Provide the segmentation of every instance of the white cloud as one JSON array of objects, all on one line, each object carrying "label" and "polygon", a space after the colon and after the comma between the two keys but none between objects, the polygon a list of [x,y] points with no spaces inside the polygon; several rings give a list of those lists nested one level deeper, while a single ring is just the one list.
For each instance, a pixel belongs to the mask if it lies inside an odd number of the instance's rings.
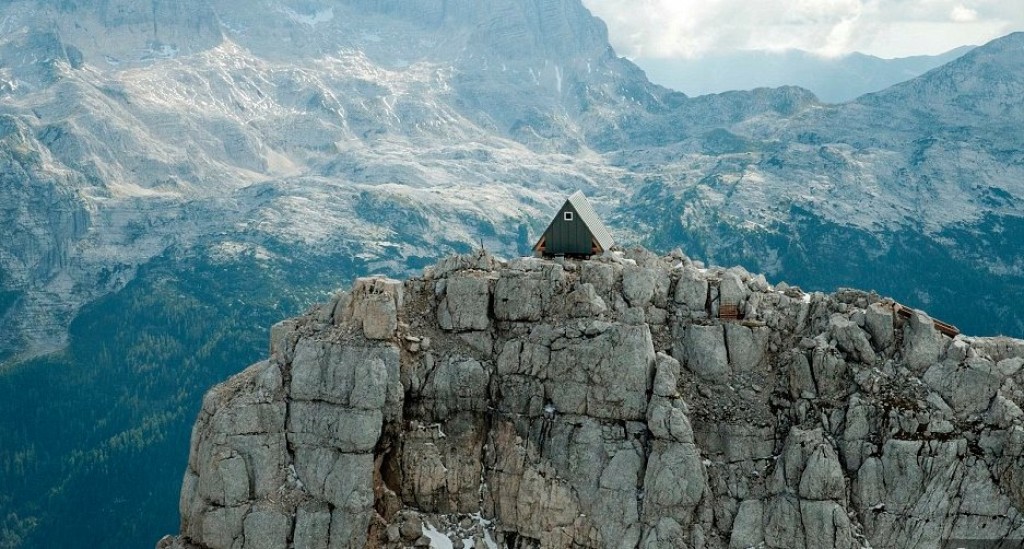
[{"label": "white cloud", "polygon": [[1024,4],[1017,0],[609,0],[583,0],[589,9],[608,23],[612,43],[620,54],[632,57],[694,57],[713,52],[747,49],[802,49],[829,56],[859,51],[887,57],[939,53],[964,44],[979,44],[1015,30],[1024,29]]},{"label": "white cloud", "polygon": [[976,21],[978,17],[978,13],[974,10],[961,5],[957,5],[950,11],[950,20],[960,23]]}]

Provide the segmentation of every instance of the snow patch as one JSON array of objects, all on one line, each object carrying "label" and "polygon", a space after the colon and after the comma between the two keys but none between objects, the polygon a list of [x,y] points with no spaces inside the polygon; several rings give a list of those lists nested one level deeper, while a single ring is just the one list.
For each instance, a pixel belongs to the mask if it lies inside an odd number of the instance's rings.
[{"label": "snow patch", "polygon": [[[461,539],[461,546],[465,549],[498,549],[498,545],[492,534],[492,521],[483,518],[479,512],[467,515],[472,521],[480,528],[462,528],[458,526],[461,521],[465,519],[466,515],[448,515],[436,516],[432,519],[442,524],[443,530],[438,528],[426,520],[422,521],[421,534],[430,540],[429,547],[437,549],[454,549],[453,539]],[[450,525],[444,528],[445,524]]]},{"label": "snow patch", "polygon": [[422,526],[422,534],[430,539],[430,547],[436,549],[454,549],[453,544],[449,538],[444,534],[437,530],[434,526],[424,522]]}]

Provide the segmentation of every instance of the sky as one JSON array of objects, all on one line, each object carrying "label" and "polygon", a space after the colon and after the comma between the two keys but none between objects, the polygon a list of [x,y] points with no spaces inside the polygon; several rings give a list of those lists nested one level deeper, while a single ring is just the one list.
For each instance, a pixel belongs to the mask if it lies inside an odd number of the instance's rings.
[{"label": "sky", "polygon": [[588,8],[607,23],[612,44],[620,55],[632,58],[696,58],[709,54],[740,50],[771,50],[800,49],[831,57],[856,51],[886,58],[938,54],[963,45],[979,45],[1014,31],[1024,30],[1024,0],[582,0]]}]

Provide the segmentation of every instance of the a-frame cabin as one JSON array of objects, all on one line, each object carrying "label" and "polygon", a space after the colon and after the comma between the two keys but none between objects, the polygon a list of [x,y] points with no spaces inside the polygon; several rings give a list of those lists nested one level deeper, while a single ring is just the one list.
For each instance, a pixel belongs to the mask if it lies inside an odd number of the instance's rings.
[{"label": "a-frame cabin", "polygon": [[535,255],[548,257],[557,256],[587,257],[608,251],[614,243],[610,233],[601,221],[582,191],[577,191],[567,199],[533,249]]}]

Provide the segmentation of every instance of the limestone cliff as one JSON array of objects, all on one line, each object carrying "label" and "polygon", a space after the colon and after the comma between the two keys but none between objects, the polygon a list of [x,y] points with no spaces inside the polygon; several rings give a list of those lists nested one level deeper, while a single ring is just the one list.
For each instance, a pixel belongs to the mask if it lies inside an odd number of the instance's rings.
[{"label": "limestone cliff", "polygon": [[[521,547],[609,547],[932,548],[943,538],[1024,538],[1024,431],[1022,424],[1024,340],[943,336],[922,312],[903,319],[884,298],[856,290],[808,294],[739,269],[706,268],[677,252],[665,258],[638,249],[585,261],[499,260],[488,255],[450,257],[408,282],[369,277],[303,316],[278,323],[271,332],[270,356],[208,392],[196,423],[181,495],[182,532],[159,542],[161,548]],[[720,304],[738,305],[739,320],[720,319]]]}]

